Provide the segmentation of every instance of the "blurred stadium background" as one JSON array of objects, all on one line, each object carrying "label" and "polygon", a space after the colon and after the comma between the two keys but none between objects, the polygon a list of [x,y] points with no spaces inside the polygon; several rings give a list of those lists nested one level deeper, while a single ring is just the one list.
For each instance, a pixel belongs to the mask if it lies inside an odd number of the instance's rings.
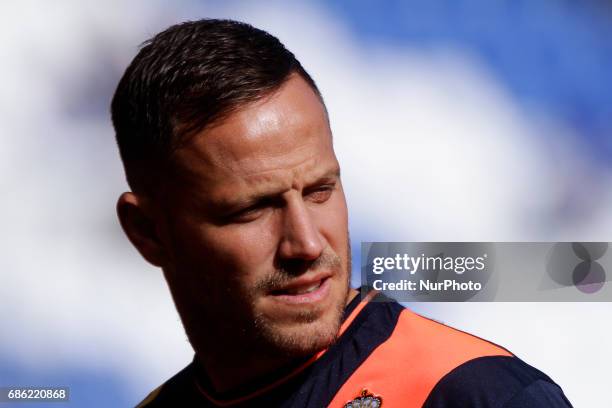
[{"label": "blurred stadium background", "polygon": [[[485,0],[333,1],[136,1],[74,2],[13,1],[1,3],[0,175],[2,226],[0,237],[0,385],[66,385],[71,387],[71,402],[64,406],[95,407],[131,406],[190,361],[192,354],[160,272],[146,264],[123,236],[114,213],[115,199],[126,189],[107,108],[116,83],[142,41],[174,22],[205,17],[226,17],[245,21],[276,34],[300,59],[320,85],[329,109],[350,208],[354,263],[359,266],[359,241],[612,241],[612,3],[608,1],[489,1]],[[417,311],[503,345],[556,380],[576,407],[612,406],[609,370],[612,303],[593,303],[415,304]]]}]

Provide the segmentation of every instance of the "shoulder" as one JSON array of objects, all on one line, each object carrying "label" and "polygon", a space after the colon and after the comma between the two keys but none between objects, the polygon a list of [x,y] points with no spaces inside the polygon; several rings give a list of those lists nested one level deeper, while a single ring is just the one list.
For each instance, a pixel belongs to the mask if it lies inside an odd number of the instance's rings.
[{"label": "shoulder", "polygon": [[147,408],[166,407],[175,405],[177,401],[182,401],[188,403],[194,402],[200,400],[194,389],[194,384],[192,380],[192,364],[190,364],[154,390],[142,401],[135,408]]},{"label": "shoulder", "polygon": [[[476,366],[468,375],[480,378],[482,383],[473,385],[475,389],[486,389],[485,382],[493,376],[502,384],[513,383],[512,376],[522,373],[515,382],[517,385],[514,391],[519,392],[522,386],[539,386],[548,387],[544,383],[555,385],[545,375],[526,365],[504,348],[488,341],[419,315],[394,302],[388,303],[371,302],[368,321],[370,326],[376,326],[382,320],[381,324],[388,327],[390,321],[394,322],[390,335],[376,347],[344,384],[334,398],[334,405],[341,406],[364,390],[381,397],[385,404],[420,407],[434,395],[443,395],[448,392],[446,385],[461,384],[464,371]],[[480,371],[477,367],[481,358],[483,363],[489,362],[490,368],[488,372]],[[528,374],[538,379],[528,382]],[[433,408],[452,405],[429,405]],[[535,372],[542,375],[537,378]],[[459,404],[453,406],[471,406]]]},{"label": "shoulder", "polygon": [[161,385],[148,394],[140,403],[136,405],[136,408],[154,407],[155,402],[162,389],[163,385]]},{"label": "shoulder", "polygon": [[444,408],[457,406],[518,408],[519,407],[572,407],[558,385],[542,372],[515,357],[494,356],[473,359],[455,368],[441,379],[432,390],[423,406],[425,408]]}]

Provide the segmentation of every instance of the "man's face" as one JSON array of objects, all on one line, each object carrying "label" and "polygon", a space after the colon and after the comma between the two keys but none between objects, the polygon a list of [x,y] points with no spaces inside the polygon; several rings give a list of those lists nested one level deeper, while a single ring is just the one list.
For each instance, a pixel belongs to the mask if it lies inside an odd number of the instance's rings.
[{"label": "man's face", "polygon": [[339,175],[339,166],[332,147],[331,133],[324,108],[320,100],[301,77],[293,74],[283,86],[269,97],[240,109],[195,137],[174,156],[176,183],[167,193],[162,237],[171,255],[164,271],[188,334],[195,348],[210,342],[212,337],[229,339],[262,352],[279,353],[295,356],[306,355],[327,347],[336,337],[347,298],[350,266],[346,203]]}]

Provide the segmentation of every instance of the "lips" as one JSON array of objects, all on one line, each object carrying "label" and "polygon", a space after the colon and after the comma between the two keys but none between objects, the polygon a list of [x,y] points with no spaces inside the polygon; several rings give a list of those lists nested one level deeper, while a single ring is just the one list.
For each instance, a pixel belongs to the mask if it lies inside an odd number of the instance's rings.
[{"label": "lips", "polygon": [[283,291],[287,293],[285,294],[294,295],[298,295],[310,293],[314,291],[320,287],[322,282],[323,281],[319,281],[309,286],[303,286],[297,287]]},{"label": "lips", "polygon": [[332,275],[328,273],[320,273],[307,277],[308,276],[303,276],[292,281],[288,283],[277,289],[273,290],[273,294],[302,294],[314,291],[319,287],[323,281]]},{"label": "lips", "polygon": [[322,275],[314,276],[311,278],[301,278],[286,285],[279,289],[275,290],[271,293],[272,297],[279,301],[286,303],[312,303],[323,299],[328,294],[330,282],[329,279],[330,275],[328,274]]}]

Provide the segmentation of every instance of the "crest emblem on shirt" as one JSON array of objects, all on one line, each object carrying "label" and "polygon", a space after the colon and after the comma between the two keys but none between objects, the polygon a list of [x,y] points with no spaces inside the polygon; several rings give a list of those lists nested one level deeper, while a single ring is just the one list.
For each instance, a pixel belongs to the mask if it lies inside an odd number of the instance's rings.
[{"label": "crest emblem on shirt", "polygon": [[360,396],[348,402],[344,406],[344,408],[380,408],[382,405],[382,399],[380,396],[376,396],[369,392],[365,389],[363,389]]}]

